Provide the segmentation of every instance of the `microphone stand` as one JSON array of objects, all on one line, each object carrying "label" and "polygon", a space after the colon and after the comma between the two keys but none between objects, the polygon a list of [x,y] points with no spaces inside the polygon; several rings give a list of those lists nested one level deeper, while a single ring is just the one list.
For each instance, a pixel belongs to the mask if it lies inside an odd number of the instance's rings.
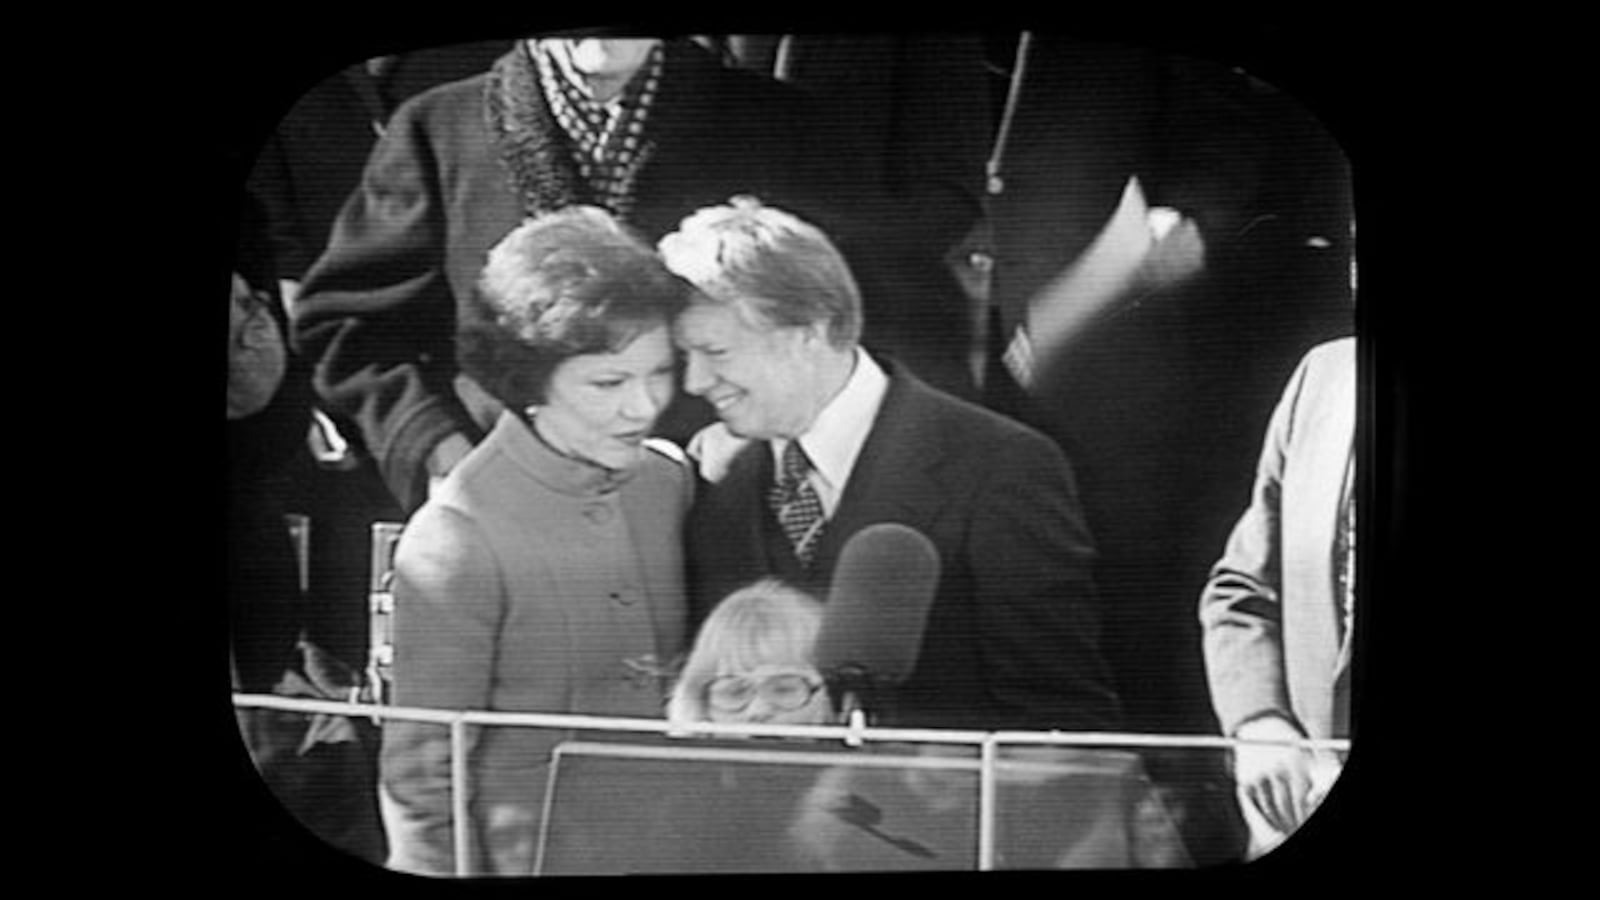
[{"label": "microphone stand", "polygon": [[865,667],[851,663],[834,668],[825,676],[825,683],[836,710],[848,715],[853,709],[848,705],[853,699],[855,709],[861,711],[867,725],[877,725],[884,721],[884,714],[891,706],[890,693]]}]

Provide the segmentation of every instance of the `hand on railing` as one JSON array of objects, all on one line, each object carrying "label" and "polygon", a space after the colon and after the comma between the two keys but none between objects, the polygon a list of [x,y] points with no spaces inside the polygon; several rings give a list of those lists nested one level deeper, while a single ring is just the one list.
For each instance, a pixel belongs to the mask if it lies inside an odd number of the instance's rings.
[{"label": "hand on railing", "polygon": [[[1307,819],[1321,801],[1337,774],[1339,764],[1328,754],[1316,753],[1303,747],[1272,744],[1241,744],[1234,750],[1234,768],[1236,781],[1244,797],[1272,828],[1284,835],[1291,833]],[[1236,736],[1247,741],[1298,741],[1304,737],[1292,724],[1277,716],[1267,716],[1247,723],[1238,729]]]}]

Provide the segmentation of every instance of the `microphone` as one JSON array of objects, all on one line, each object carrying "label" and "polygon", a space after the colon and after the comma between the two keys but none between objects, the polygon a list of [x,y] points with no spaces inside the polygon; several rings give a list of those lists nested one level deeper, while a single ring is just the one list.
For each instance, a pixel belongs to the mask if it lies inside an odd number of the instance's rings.
[{"label": "microphone", "polygon": [[865,702],[876,700],[876,688],[898,684],[908,678],[917,664],[928,612],[940,581],[941,563],[937,549],[929,538],[912,528],[898,523],[877,523],[852,534],[843,547],[834,570],[815,651],[817,668],[828,676],[838,698],[850,690]]}]

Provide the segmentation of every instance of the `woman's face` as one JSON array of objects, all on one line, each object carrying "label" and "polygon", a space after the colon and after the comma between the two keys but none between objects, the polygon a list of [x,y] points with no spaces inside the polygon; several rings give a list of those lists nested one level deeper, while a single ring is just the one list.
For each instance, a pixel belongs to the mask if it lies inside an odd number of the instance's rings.
[{"label": "woman's face", "polygon": [[628,469],[639,461],[644,439],[649,435],[660,413],[672,398],[675,387],[673,350],[667,327],[662,325],[640,335],[618,352],[577,355],[563,361],[552,372],[545,393],[545,402],[537,408],[533,425],[545,440],[561,452],[613,469]]},{"label": "woman's face", "polygon": [[706,686],[706,707],[710,721],[720,723],[827,724],[835,720],[833,707],[822,678],[815,668],[808,666],[782,665],[764,665],[751,669],[732,671],[724,669]]}]

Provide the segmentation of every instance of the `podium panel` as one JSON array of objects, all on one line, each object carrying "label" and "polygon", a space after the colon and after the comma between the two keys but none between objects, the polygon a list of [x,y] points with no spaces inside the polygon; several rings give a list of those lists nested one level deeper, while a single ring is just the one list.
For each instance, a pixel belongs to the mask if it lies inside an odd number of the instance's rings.
[{"label": "podium panel", "polygon": [[979,750],[972,745],[884,744],[852,749],[831,742],[761,741],[672,741],[654,744],[589,740],[563,742],[552,755],[535,873],[550,875],[664,874],[913,871],[964,871],[985,868],[1130,868],[1190,865],[1182,840],[1135,754],[1126,751],[1027,747],[1004,750],[997,759],[986,808]]}]

